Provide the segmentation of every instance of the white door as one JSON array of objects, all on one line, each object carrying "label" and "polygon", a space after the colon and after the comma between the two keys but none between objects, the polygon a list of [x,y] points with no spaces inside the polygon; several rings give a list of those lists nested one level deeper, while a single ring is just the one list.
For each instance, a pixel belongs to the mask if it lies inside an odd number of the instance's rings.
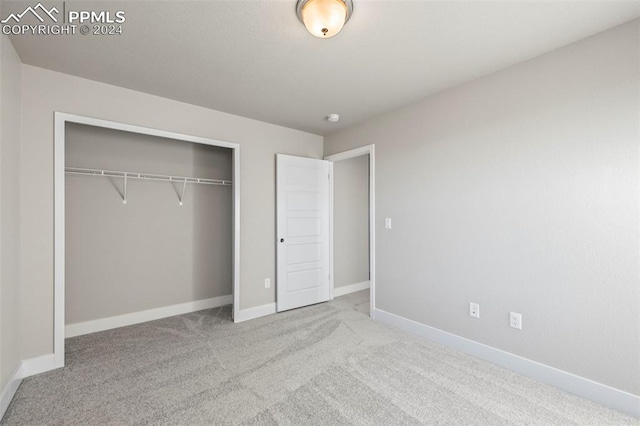
[{"label": "white door", "polygon": [[330,299],[329,238],[329,193],[330,165],[329,161],[278,154],[277,160],[277,312],[326,301]]}]

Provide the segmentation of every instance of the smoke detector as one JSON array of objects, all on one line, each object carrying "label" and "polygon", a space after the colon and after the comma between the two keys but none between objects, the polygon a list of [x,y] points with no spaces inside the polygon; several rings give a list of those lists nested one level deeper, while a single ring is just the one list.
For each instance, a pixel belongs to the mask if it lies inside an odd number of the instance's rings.
[{"label": "smoke detector", "polygon": [[340,118],[339,114],[334,113],[328,115],[327,118],[328,121],[334,123],[338,122]]}]

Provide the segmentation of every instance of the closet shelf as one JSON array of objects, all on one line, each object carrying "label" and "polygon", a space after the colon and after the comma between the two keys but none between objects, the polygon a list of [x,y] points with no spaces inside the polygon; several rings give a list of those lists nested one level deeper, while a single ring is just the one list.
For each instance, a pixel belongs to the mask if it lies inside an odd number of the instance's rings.
[{"label": "closet shelf", "polygon": [[133,179],[150,180],[159,181],[174,182],[182,184],[182,189],[178,196],[179,204],[182,206],[187,183],[226,186],[231,186],[233,181],[211,179],[192,177],[176,176],[141,173],[136,172],[116,171],[94,169],[65,167],[65,173],[79,175],[105,177],[123,178],[123,183],[122,200],[123,204],[127,204],[127,179]]},{"label": "closet shelf", "polygon": [[186,183],[216,185],[232,186],[232,181],[192,177],[176,176],[143,173],[122,171],[116,171],[68,167],[64,169],[66,173],[71,174],[105,177],[111,177],[133,179],[137,179],[163,181],[167,181],[181,183]]}]

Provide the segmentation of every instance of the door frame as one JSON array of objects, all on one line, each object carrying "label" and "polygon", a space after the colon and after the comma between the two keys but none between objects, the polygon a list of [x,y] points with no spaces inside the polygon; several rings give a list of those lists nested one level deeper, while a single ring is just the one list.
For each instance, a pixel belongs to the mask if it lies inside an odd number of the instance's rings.
[{"label": "door frame", "polygon": [[[370,293],[370,317],[375,319],[375,284],[376,280],[375,255],[376,252],[375,223],[375,144],[372,144],[323,157],[326,161],[336,162],[365,155],[369,155],[369,259]],[[334,175],[332,172],[330,184],[330,275],[331,299],[333,299],[334,287],[334,192]]]},{"label": "door frame", "polygon": [[65,248],[65,151],[66,123],[73,123],[177,140],[232,149],[233,209],[233,312],[234,318],[238,318],[240,303],[240,150],[239,144],[145,127],[60,112],[55,112],[54,143],[54,368],[64,367],[65,361],[64,345],[65,335],[65,261],[66,257]]}]

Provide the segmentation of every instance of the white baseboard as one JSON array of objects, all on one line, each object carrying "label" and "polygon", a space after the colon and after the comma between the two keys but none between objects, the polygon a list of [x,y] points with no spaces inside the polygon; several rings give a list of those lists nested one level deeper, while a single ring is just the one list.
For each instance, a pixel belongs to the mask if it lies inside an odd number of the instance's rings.
[{"label": "white baseboard", "polygon": [[419,335],[490,362],[515,372],[607,406],[636,417],[640,417],[640,397],[629,393],[553,367],[530,360],[508,352],[489,346],[480,343],[379,309],[375,309],[375,319]]},{"label": "white baseboard", "polygon": [[339,287],[335,287],[333,291],[333,296],[336,297],[342,296],[348,294],[359,291],[369,289],[370,287],[370,281],[364,281],[357,283],[353,284]]},{"label": "white baseboard", "polygon": [[265,316],[276,313],[276,303],[272,303],[250,308],[240,310],[234,319],[234,322],[237,323]]},{"label": "white baseboard", "polygon": [[[67,325],[65,328],[66,337],[72,337],[81,335],[139,323],[181,314],[228,305],[232,303],[233,299],[231,295],[226,295],[219,297],[165,307],[129,314],[80,323]],[[53,370],[57,368],[54,353],[40,356],[23,360],[21,366],[18,376],[20,379]]]},{"label": "white baseboard", "polygon": [[56,369],[54,353],[40,356],[23,360],[22,363],[22,372],[21,376],[24,378]]},{"label": "white baseboard", "polygon": [[87,334],[145,322],[202,310],[228,305],[233,303],[233,295],[226,295],[208,299],[184,303],[127,314],[106,318],[65,325],[65,338],[73,337]]},{"label": "white baseboard", "polygon": [[19,386],[20,386],[23,377],[22,372],[23,363],[20,362],[13,373],[8,382],[0,394],[0,420],[2,419]]}]

